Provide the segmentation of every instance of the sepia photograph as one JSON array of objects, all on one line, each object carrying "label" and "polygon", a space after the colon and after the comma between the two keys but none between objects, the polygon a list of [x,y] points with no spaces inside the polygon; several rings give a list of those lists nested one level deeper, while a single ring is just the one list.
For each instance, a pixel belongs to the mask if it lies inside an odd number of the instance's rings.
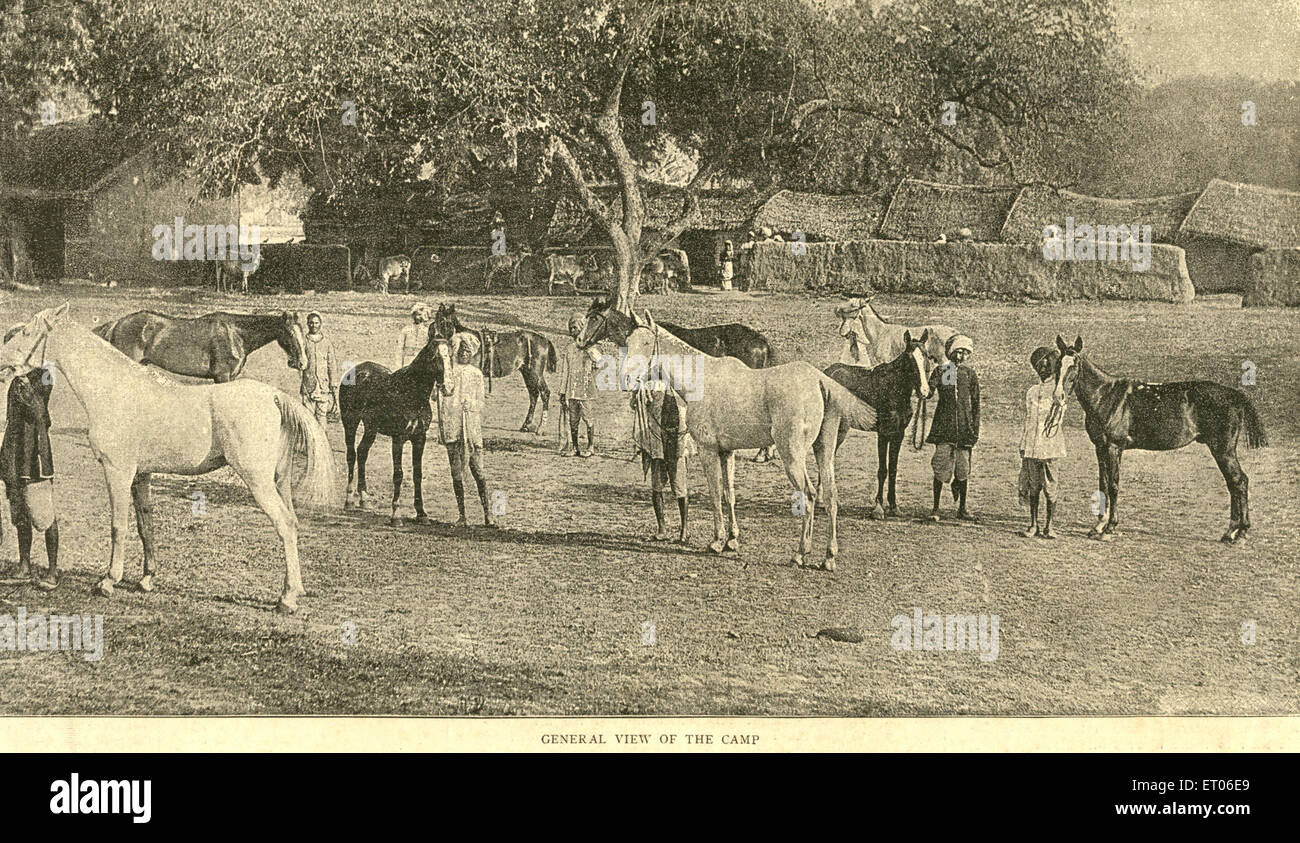
[{"label": "sepia photograph", "polygon": [[[362,743],[374,717],[480,722],[534,752],[637,744],[750,752],[802,746],[790,718],[826,729],[841,719],[1034,718],[1044,747],[1067,718],[1110,729],[1117,718],[1295,718],[1300,696],[1300,0],[45,0],[11,0],[0,7],[0,695],[5,718],[126,717],[147,734],[166,716],[201,729],[217,717],[334,717]],[[657,718],[711,718],[690,730]]]}]

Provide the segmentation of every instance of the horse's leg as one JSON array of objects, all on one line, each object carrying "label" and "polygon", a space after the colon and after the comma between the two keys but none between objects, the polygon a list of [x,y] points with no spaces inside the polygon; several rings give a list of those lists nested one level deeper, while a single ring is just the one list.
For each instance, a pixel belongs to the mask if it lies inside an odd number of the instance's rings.
[{"label": "horse's leg", "polygon": [[109,569],[106,576],[98,583],[96,590],[101,596],[110,597],[116,584],[122,579],[124,566],[124,542],[131,497],[130,490],[135,477],[135,465],[128,468],[110,467],[105,463],[104,470],[109,493],[111,525],[111,545]]},{"label": "horse's leg", "polygon": [[798,567],[804,566],[806,554],[810,552],[812,533],[812,514],[816,505],[806,467],[806,447],[803,442],[793,443],[782,442],[778,447],[787,476],[793,487],[802,496],[803,514],[803,523],[798,551],[792,558],[792,563]]},{"label": "horse's leg", "polygon": [[400,435],[391,437],[393,471],[392,476],[393,489],[392,498],[392,510],[390,520],[390,525],[396,527],[402,525],[402,520],[398,514],[401,489],[404,477],[402,466],[402,462],[406,439]]},{"label": "horse's leg", "polygon": [[827,505],[830,529],[825,563],[823,567],[830,572],[835,570],[838,551],[837,522],[838,512],[838,497],[834,466],[836,446],[819,438],[814,444],[814,451],[819,471],[819,487],[827,486],[829,490]]},{"label": "horse's leg", "polygon": [[725,546],[728,551],[739,552],[739,532],[738,521],[735,514],[735,499],[734,478],[735,456],[734,451],[728,451],[721,454],[722,471],[724,472],[724,496],[728,512],[729,526],[728,539]]},{"label": "horse's leg", "polygon": [[877,431],[877,449],[878,455],[877,474],[878,488],[874,506],[870,514],[871,518],[877,520],[884,520],[884,498],[885,488],[888,477],[888,464],[889,442],[884,432]]},{"label": "horse's leg", "polygon": [[344,423],[346,455],[348,475],[344,506],[345,509],[350,509],[352,505],[352,496],[354,492],[354,475],[357,459],[357,455],[355,439],[358,424],[358,420],[351,420],[350,425],[346,419]]},{"label": "horse's leg", "polygon": [[1109,484],[1109,451],[1107,445],[1094,443],[1098,467],[1098,495],[1100,496],[1098,516],[1098,520],[1090,532],[1090,538],[1100,539],[1108,517],[1111,504]]},{"label": "horse's leg", "polygon": [[369,501],[367,491],[366,466],[370,449],[377,435],[377,430],[373,429],[367,424],[357,450],[357,460],[358,508],[366,511],[369,507]]},{"label": "horse's leg", "polygon": [[422,469],[423,455],[426,442],[426,435],[423,431],[411,436],[412,458],[413,495],[417,523],[424,524],[430,522],[424,508],[422,489]]},{"label": "horse's leg", "polygon": [[146,472],[137,475],[131,487],[138,531],[142,542],[143,552],[143,575],[139,583],[140,591],[151,592],[154,587],[153,579],[155,572],[155,547],[153,537],[153,524],[150,483],[151,475]]},{"label": "horse's leg", "polygon": [[1242,537],[1249,526],[1244,517],[1248,480],[1240,465],[1233,445],[1220,442],[1207,443],[1224,478],[1230,495],[1230,524],[1220,540],[1229,544]]},{"label": "horse's leg", "polygon": [[[521,370],[524,381],[529,397],[529,408],[524,421],[520,429],[521,432],[530,432],[530,425],[538,402],[539,392],[538,388],[530,376],[528,367]],[[540,422],[537,429],[540,432]]]},{"label": "horse's leg", "polygon": [[1107,522],[1103,532],[1107,534],[1113,534],[1119,526],[1119,519],[1117,513],[1117,503],[1120,481],[1120,472],[1123,449],[1112,445],[1110,449],[1110,455],[1108,467],[1109,485],[1109,512]]},{"label": "horse's leg", "polygon": [[725,550],[726,534],[723,517],[722,498],[722,458],[716,451],[701,448],[701,457],[715,520],[715,540],[709,544],[709,549],[719,554]]},{"label": "horse's leg", "polygon": [[298,598],[305,593],[301,578],[297,539],[297,517],[285,504],[273,473],[269,466],[260,466],[255,469],[248,466],[233,466],[239,473],[257,502],[271,521],[281,539],[285,556],[286,569],[283,591],[276,607],[281,613],[294,613],[298,607]]},{"label": "horse's leg", "polygon": [[889,445],[888,496],[889,502],[888,515],[897,517],[898,513],[896,493],[896,488],[898,461],[902,441],[901,436],[892,440]]},{"label": "horse's leg", "polygon": [[550,390],[545,377],[546,354],[541,354],[540,356],[534,355],[536,371],[536,380],[541,404],[540,415],[536,423],[535,432],[539,436],[543,435],[543,428],[546,416],[549,409]]}]

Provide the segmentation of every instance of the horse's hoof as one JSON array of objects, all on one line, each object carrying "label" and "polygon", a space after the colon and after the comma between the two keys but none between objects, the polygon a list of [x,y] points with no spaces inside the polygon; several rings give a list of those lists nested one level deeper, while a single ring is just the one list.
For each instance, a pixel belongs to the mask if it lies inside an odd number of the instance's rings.
[{"label": "horse's hoof", "polygon": [[354,505],[350,497],[345,497],[344,505],[343,506],[344,510],[350,510],[354,508]]},{"label": "horse's hoof", "polygon": [[58,586],[58,581],[46,578],[41,578],[36,581],[36,587],[43,591],[54,591]]},{"label": "horse's hoof", "polygon": [[870,519],[879,521],[885,519],[885,513],[882,507],[875,505],[870,512]]},{"label": "horse's hoof", "polygon": [[828,553],[827,557],[822,566],[823,570],[830,572],[835,572],[837,563],[834,556]]},{"label": "horse's hoof", "polygon": [[298,608],[296,602],[296,600],[291,602],[287,601],[282,597],[277,603],[276,608],[277,613],[285,615],[290,615],[296,613]]},{"label": "horse's hoof", "polygon": [[389,523],[391,527],[397,528],[403,526],[403,520],[400,516],[394,515],[390,519]]},{"label": "horse's hoof", "polygon": [[531,432],[527,424],[523,424],[519,429],[519,432]]},{"label": "horse's hoof", "polygon": [[427,514],[420,513],[414,520],[416,524],[423,525],[428,525],[433,523],[432,518],[431,520]]},{"label": "horse's hoof", "polygon": [[147,574],[142,577],[139,582],[138,585],[140,591],[146,593],[154,591],[155,587],[152,574]]},{"label": "horse's hoof", "polygon": [[709,549],[716,554],[722,554],[726,548],[726,544],[721,540],[715,540],[709,544]]},{"label": "horse's hoof", "polygon": [[886,512],[887,516],[896,518],[899,517],[899,509],[895,506],[891,506]]},{"label": "horse's hoof", "polygon": [[357,509],[364,511],[369,511],[371,508],[369,502],[363,498],[359,502],[357,505]]},{"label": "horse's hoof", "polygon": [[111,598],[114,590],[114,585],[112,581],[108,579],[102,579],[95,587],[92,591],[92,593],[105,598]]},{"label": "horse's hoof", "polygon": [[802,554],[795,553],[792,557],[789,564],[793,567],[799,568],[804,567],[805,562]]},{"label": "horse's hoof", "polygon": [[727,541],[725,547],[726,550],[731,552],[738,553],[740,549],[738,539],[732,538]]}]

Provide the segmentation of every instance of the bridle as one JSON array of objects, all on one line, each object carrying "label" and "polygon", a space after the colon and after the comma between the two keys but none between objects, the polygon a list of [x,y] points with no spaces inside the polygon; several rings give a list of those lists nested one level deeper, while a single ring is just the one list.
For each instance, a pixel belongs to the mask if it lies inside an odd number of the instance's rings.
[{"label": "bridle", "polygon": [[[1044,420],[1042,434],[1044,438],[1053,438],[1059,434],[1064,414],[1064,399],[1059,403],[1054,400],[1046,419]],[[1067,355],[1062,355],[1057,365],[1057,377],[1060,381],[1063,393],[1068,391],[1061,373],[1061,368]],[[1076,360],[1072,367],[1077,366],[1077,354],[1068,355]]]}]

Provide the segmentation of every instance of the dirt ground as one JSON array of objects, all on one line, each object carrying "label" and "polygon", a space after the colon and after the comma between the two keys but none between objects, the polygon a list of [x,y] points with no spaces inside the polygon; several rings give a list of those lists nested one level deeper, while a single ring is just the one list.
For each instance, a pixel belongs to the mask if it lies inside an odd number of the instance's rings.
[{"label": "dirt ground", "polygon": [[[696,714],[836,715],[1289,714],[1300,712],[1300,624],[1297,620],[1300,312],[1281,309],[1238,309],[1219,299],[1186,306],[1122,303],[1025,304],[880,296],[877,307],[898,322],[946,322],[973,336],[984,406],[969,498],[979,524],[916,522],[929,505],[929,453],[904,450],[898,479],[902,517],[879,523],[866,518],[875,483],[875,436],[854,432],[840,453],[841,559],[835,574],[784,568],[798,537],[782,469],[738,459],[736,476],[742,547],[739,558],[707,555],[711,526],[701,470],[691,466],[691,547],[652,543],[648,486],[631,454],[625,394],[600,397],[597,458],[558,457],[554,406],[541,436],[517,432],[528,404],[521,378],[498,379],[488,402],[486,463],[493,489],[504,493],[500,530],[458,529],[443,448],[426,450],[425,494],[434,526],[388,526],[391,467],[387,439],[378,440],[369,460],[376,511],[303,516],[301,544],[308,595],[292,618],[271,611],[283,576],[279,540],[245,488],[227,468],[200,478],[156,477],[155,503],[161,572],[155,594],[123,586],[109,602],[88,593],[108,564],[109,530],[104,478],[87,445],[85,413],[69,390],[56,387],[51,407],[65,580],[49,595],[19,584],[0,587],[0,611],[104,614],[105,658],[91,663],[75,652],[0,652],[0,712],[12,714],[373,713],[417,715]],[[1244,388],[1263,413],[1271,447],[1240,453],[1250,480],[1254,530],[1240,547],[1218,544],[1228,518],[1228,495],[1208,451],[1198,444],[1174,453],[1129,452],[1123,461],[1120,538],[1107,544],[1086,541],[1097,469],[1077,405],[1067,412],[1058,542],[1028,540],[1015,534],[1027,516],[1016,498],[1021,400],[1034,379],[1026,358],[1057,334],[1083,336],[1089,357],[1109,371],[1157,381],[1199,378],[1240,386],[1243,361],[1256,363],[1257,384]],[[107,290],[68,285],[0,297],[0,328],[69,298],[76,318],[89,326],[143,307],[189,316],[217,309],[318,309],[344,360],[388,362],[412,298],[353,293],[247,299],[187,291]],[[717,292],[642,298],[655,315],[692,325],[739,320],[767,334],[783,357],[826,365],[839,355],[835,299]],[[929,613],[990,614],[1000,618],[999,657],[987,662],[968,650],[896,651],[891,618]],[[585,300],[460,296],[457,309],[469,325],[525,326],[561,341],[564,318]],[[274,344],[253,354],[245,374],[297,394],[295,375]],[[341,425],[331,423],[341,502],[345,466]],[[130,533],[126,580],[140,577],[140,541]],[[857,630],[862,644],[815,637],[828,626]],[[16,558],[16,542],[7,518],[0,563]],[[818,518],[816,555],[826,543],[826,521]],[[206,495],[206,513],[192,513],[196,490]],[[645,622],[653,623],[654,646],[644,644]]]}]

